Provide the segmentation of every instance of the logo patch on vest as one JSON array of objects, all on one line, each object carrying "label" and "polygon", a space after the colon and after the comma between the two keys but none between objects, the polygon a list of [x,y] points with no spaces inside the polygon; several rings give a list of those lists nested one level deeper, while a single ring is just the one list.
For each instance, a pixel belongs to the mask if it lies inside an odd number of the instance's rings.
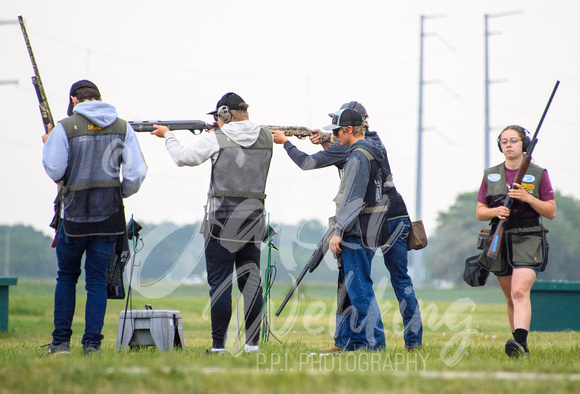
[{"label": "logo patch on vest", "polygon": [[492,182],[496,182],[500,180],[501,179],[501,175],[496,173],[492,174],[489,174],[487,178],[488,178],[488,180]]},{"label": "logo patch on vest", "polygon": [[533,194],[534,189],[535,191],[535,186],[534,184],[530,184],[522,183],[522,186],[528,193]]},{"label": "logo patch on vest", "polygon": [[522,182],[530,183],[535,181],[535,177],[533,175],[527,174],[523,177]]}]

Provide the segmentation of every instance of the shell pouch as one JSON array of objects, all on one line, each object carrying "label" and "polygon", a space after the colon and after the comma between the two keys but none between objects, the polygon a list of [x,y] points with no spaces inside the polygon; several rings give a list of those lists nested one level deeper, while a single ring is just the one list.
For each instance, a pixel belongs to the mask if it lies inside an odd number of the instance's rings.
[{"label": "shell pouch", "polygon": [[525,267],[535,269],[539,268],[543,271],[547,263],[548,248],[545,234],[548,232],[542,225],[538,226],[523,228],[516,228],[507,230],[505,234],[507,237],[509,247],[508,254],[509,262],[514,268]]},{"label": "shell pouch", "polygon": [[508,270],[508,266],[504,251],[505,249],[505,243],[502,243],[502,249],[499,254],[497,260],[488,257],[487,253],[491,244],[493,237],[488,236],[483,239],[483,243],[482,252],[479,257],[478,262],[481,267],[497,275],[501,276],[506,274]]}]

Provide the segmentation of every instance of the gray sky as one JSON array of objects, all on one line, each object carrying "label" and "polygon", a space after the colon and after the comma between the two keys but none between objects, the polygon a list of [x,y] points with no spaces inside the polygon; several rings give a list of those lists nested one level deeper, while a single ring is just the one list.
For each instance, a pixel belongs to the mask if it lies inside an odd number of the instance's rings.
[{"label": "gray sky", "polygon": [[[87,77],[99,86],[104,100],[116,106],[121,117],[129,120],[212,119],[205,115],[225,92],[236,91],[250,104],[250,119],[262,124],[299,125],[317,129],[329,123],[328,113],[337,110],[344,101],[359,100],[369,111],[371,129],[377,130],[386,146],[397,185],[414,219],[415,206],[420,16],[442,16],[426,20],[424,76],[429,83],[424,88],[423,216],[428,232],[434,229],[437,213],[448,209],[457,194],[479,188],[484,164],[484,15],[518,10],[522,13],[490,19],[490,68],[490,78],[497,82],[490,86],[492,142],[504,125],[516,123],[534,131],[556,80],[562,82],[543,126],[534,155],[536,163],[548,168],[555,189],[580,199],[580,192],[573,175],[578,167],[574,148],[580,146],[580,122],[577,108],[580,101],[579,2],[566,0],[409,1],[371,0],[221,1],[109,1],[91,2],[6,0],[0,9],[0,21],[14,20],[23,15],[55,120],[65,117],[71,83]],[[30,81],[32,69],[18,24],[1,24],[0,29],[0,80],[18,80],[18,85],[0,85],[0,224],[23,223],[48,232],[56,186],[46,175],[41,165],[42,127],[36,96]],[[140,192],[126,200],[126,213],[140,221],[188,223],[201,219],[211,170],[207,162],[199,168],[177,168],[165,150],[163,141],[147,134],[138,135],[150,172]],[[339,183],[335,168],[303,172],[292,163],[281,146],[276,146],[267,188],[267,206],[273,222],[295,223],[310,219],[324,220],[333,214],[332,200]],[[293,141],[300,149],[314,153],[318,148],[307,141]],[[499,163],[503,158],[493,142],[491,164]],[[177,137],[187,144],[196,138],[183,130]]]}]

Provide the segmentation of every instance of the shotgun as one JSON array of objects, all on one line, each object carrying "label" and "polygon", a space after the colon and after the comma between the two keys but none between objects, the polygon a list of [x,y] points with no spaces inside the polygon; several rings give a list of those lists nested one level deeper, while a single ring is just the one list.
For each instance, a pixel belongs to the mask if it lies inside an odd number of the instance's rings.
[{"label": "shotgun", "polygon": [[162,125],[168,127],[170,131],[177,130],[187,130],[191,131],[194,135],[198,135],[204,130],[215,129],[219,127],[213,126],[203,121],[199,120],[188,120],[166,121],[159,120],[157,121],[143,121],[139,122],[135,121],[130,121],[128,122],[136,132],[150,132],[154,130],[153,124]]},{"label": "shotgun", "polygon": [[[55,125],[48,101],[39,72],[38,68],[29,39],[22,16],[18,16],[18,20],[22,31],[32,65],[33,70],[35,75],[31,77],[33,85],[35,89],[39,103],[39,107],[46,135],[50,132],[49,125],[52,127]],[[57,196],[54,202],[54,215],[49,227],[55,228],[55,236],[52,243],[52,248],[56,247],[56,234],[60,225],[61,198],[62,198],[61,189],[62,191],[63,180],[61,180],[56,182],[58,191]]]},{"label": "shotgun", "polygon": [[[554,87],[545,109],[533,136],[529,147],[526,152],[513,182],[520,184],[528,169],[532,159],[532,153],[538,140],[537,136],[559,85],[560,81],[557,81]],[[487,256],[495,260],[498,258],[503,237],[506,223],[508,219],[501,219],[492,237],[492,240],[488,251]],[[503,206],[510,208],[513,200],[507,195]]]},{"label": "shotgun", "polygon": [[[153,124],[155,124],[167,126],[170,130],[190,130],[193,134],[198,135],[204,130],[216,129],[218,126],[209,124],[200,120],[187,120],[165,121],[160,120],[158,121],[140,121],[142,122],[132,121],[128,122],[136,132],[150,132],[154,130]],[[301,126],[262,126],[272,130],[282,131],[287,136],[293,136],[301,138],[307,137],[314,134],[312,130]],[[320,137],[320,142],[334,142],[332,133],[318,133]]]},{"label": "shotgun", "polygon": [[297,278],[295,282],[284,300],[275,314],[278,317],[299,285],[306,274],[308,272],[312,273],[319,265],[328,250],[329,246],[329,242],[332,237],[334,233],[334,227],[331,227],[326,233],[309,259],[307,263],[302,271]]},{"label": "shotgun", "polygon": [[39,102],[39,107],[43,122],[45,133],[49,133],[48,125],[50,124],[54,127],[54,122],[47,98],[41,79],[29,39],[22,16],[18,16],[18,20],[20,25],[29,54],[35,76],[32,76],[32,80]]}]

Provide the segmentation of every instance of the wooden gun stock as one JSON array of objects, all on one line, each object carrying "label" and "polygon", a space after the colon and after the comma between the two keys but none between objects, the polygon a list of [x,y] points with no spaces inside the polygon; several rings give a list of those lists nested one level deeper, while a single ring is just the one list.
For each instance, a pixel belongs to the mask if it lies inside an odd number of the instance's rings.
[{"label": "wooden gun stock", "polygon": [[[495,260],[498,258],[503,237],[507,220],[508,219],[501,219],[492,237],[492,240],[488,251],[487,256]],[[531,156],[525,154],[522,162],[514,179],[514,183],[521,184],[522,180],[526,173],[528,169],[531,162]],[[513,201],[509,196],[507,196],[504,203],[504,207],[509,207],[512,205]]]}]

